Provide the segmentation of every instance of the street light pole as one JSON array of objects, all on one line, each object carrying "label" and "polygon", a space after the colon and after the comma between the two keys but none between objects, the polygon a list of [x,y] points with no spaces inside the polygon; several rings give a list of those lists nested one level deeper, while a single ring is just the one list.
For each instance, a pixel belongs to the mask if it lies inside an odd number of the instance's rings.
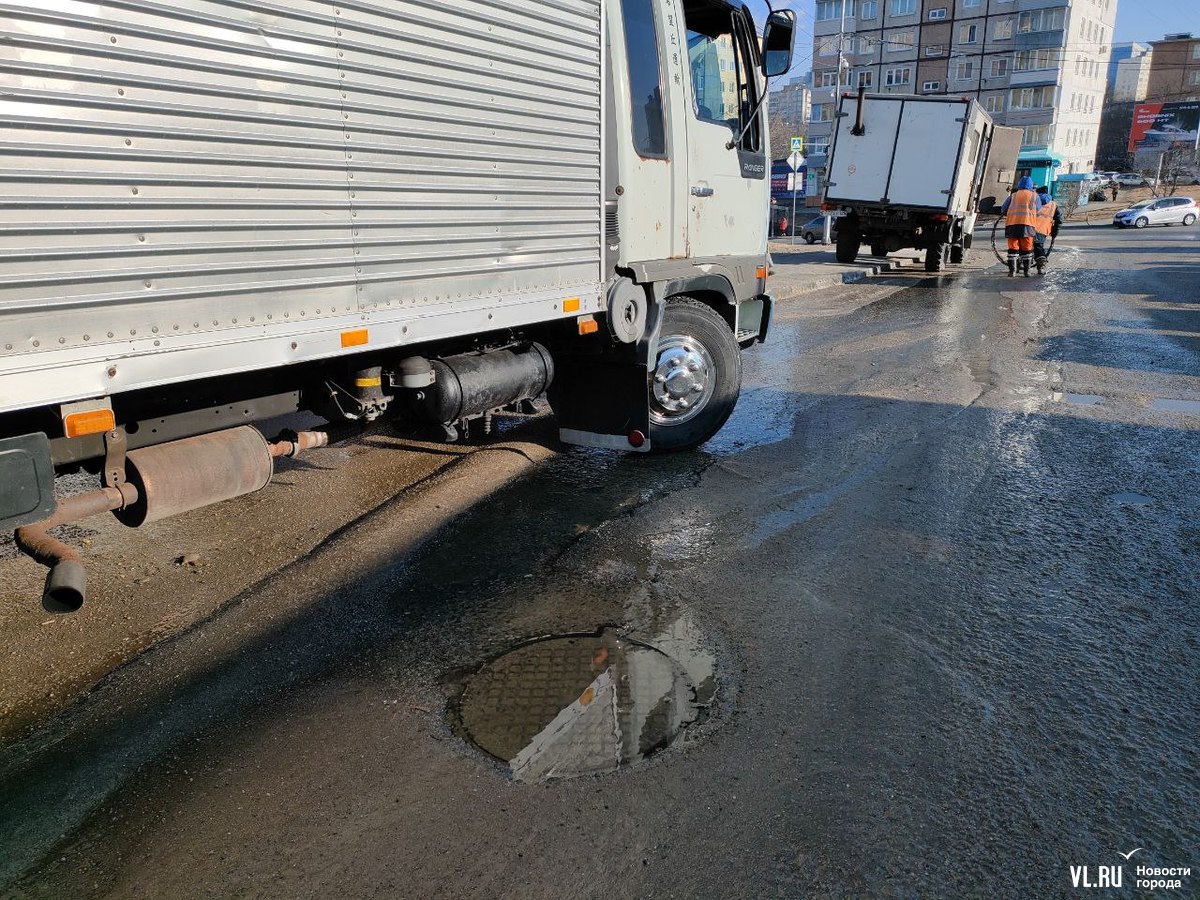
[{"label": "street light pole", "polygon": [[[829,177],[829,146],[832,142],[832,132],[836,124],[836,107],[839,102],[842,91],[842,69],[846,64],[844,56],[845,32],[845,16],[847,0],[841,0],[837,63],[833,101],[835,112],[831,119],[831,132],[829,145],[827,145],[825,174],[826,182]],[[824,215],[822,245],[826,246],[831,243],[832,229],[832,216]]]}]

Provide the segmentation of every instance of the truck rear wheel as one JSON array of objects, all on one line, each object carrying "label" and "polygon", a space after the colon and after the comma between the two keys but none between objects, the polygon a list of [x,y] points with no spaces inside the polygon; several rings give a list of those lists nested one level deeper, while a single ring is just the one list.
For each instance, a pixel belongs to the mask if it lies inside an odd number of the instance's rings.
[{"label": "truck rear wheel", "polygon": [[735,407],[740,390],[741,372],[740,351],[733,332],[725,320],[707,305],[691,297],[679,296],[669,299],[664,315],[654,365],[650,374],[649,395],[651,449],[656,452],[668,452],[693,448],[708,440],[724,425]]},{"label": "truck rear wheel", "polygon": [[840,231],[837,236],[835,250],[835,257],[837,262],[845,264],[854,262],[858,254],[861,244],[859,237],[856,233],[851,232],[847,229],[846,231]]},{"label": "truck rear wheel", "polygon": [[927,249],[924,266],[925,272],[938,272],[942,270],[945,251],[945,245],[941,243],[930,245]]},{"label": "truck rear wheel", "polygon": [[950,262],[953,264],[962,264],[966,258],[966,251],[964,247],[959,245],[953,245],[950,250]]}]

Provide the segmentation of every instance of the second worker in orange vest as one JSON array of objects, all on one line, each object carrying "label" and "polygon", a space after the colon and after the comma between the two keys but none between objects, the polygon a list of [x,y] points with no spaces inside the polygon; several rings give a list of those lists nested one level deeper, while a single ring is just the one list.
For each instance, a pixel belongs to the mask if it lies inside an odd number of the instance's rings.
[{"label": "second worker in orange vest", "polygon": [[1040,272],[1044,261],[1048,259],[1049,252],[1046,242],[1046,237],[1056,238],[1063,220],[1055,200],[1048,195],[1046,187],[1037,187],[1037,192],[1041,198],[1042,204],[1038,214],[1038,220],[1036,226],[1037,234],[1034,239],[1034,258],[1038,263]]},{"label": "second worker in orange vest", "polygon": [[1019,265],[1025,275],[1029,275],[1029,268],[1033,255],[1033,244],[1042,203],[1030,177],[1024,175],[1018,182],[1014,190],[1002,205],[1002,211],[1006,214],[1005,227],[1008,254],[1007,263],[1010,276],[1014,276]]}]

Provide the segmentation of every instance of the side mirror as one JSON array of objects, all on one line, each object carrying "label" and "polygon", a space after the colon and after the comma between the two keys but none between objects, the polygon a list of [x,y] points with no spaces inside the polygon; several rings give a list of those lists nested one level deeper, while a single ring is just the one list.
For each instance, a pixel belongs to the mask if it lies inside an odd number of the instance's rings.
[{"label": "side mirror", "polygon": [[762,41],[762,71],[764,76],[768,78],[781,76],[790,70],[792,63],[796,14],[790,10],[779,10],[771,13],[765,25]]}]

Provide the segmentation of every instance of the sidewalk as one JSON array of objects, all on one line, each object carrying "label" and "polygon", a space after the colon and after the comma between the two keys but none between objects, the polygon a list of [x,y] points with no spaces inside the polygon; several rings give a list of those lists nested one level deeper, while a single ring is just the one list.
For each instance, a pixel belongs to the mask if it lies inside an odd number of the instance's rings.
[{"label": "sidewalk", "polygon": [[774,270],[770,280],[770,292],[778,300],[788,299],[810,291],[862,281],[881,272],[914,267],[923,272],[923,255],[918,256],[914,251],[903,251],[880,258],[861,253],[853,264],[836,263],[833,244],[826,246],[819,244],[808,245],[798,238],[795,245],[789,244],[787,239],[773,239],[768,243]]}]

